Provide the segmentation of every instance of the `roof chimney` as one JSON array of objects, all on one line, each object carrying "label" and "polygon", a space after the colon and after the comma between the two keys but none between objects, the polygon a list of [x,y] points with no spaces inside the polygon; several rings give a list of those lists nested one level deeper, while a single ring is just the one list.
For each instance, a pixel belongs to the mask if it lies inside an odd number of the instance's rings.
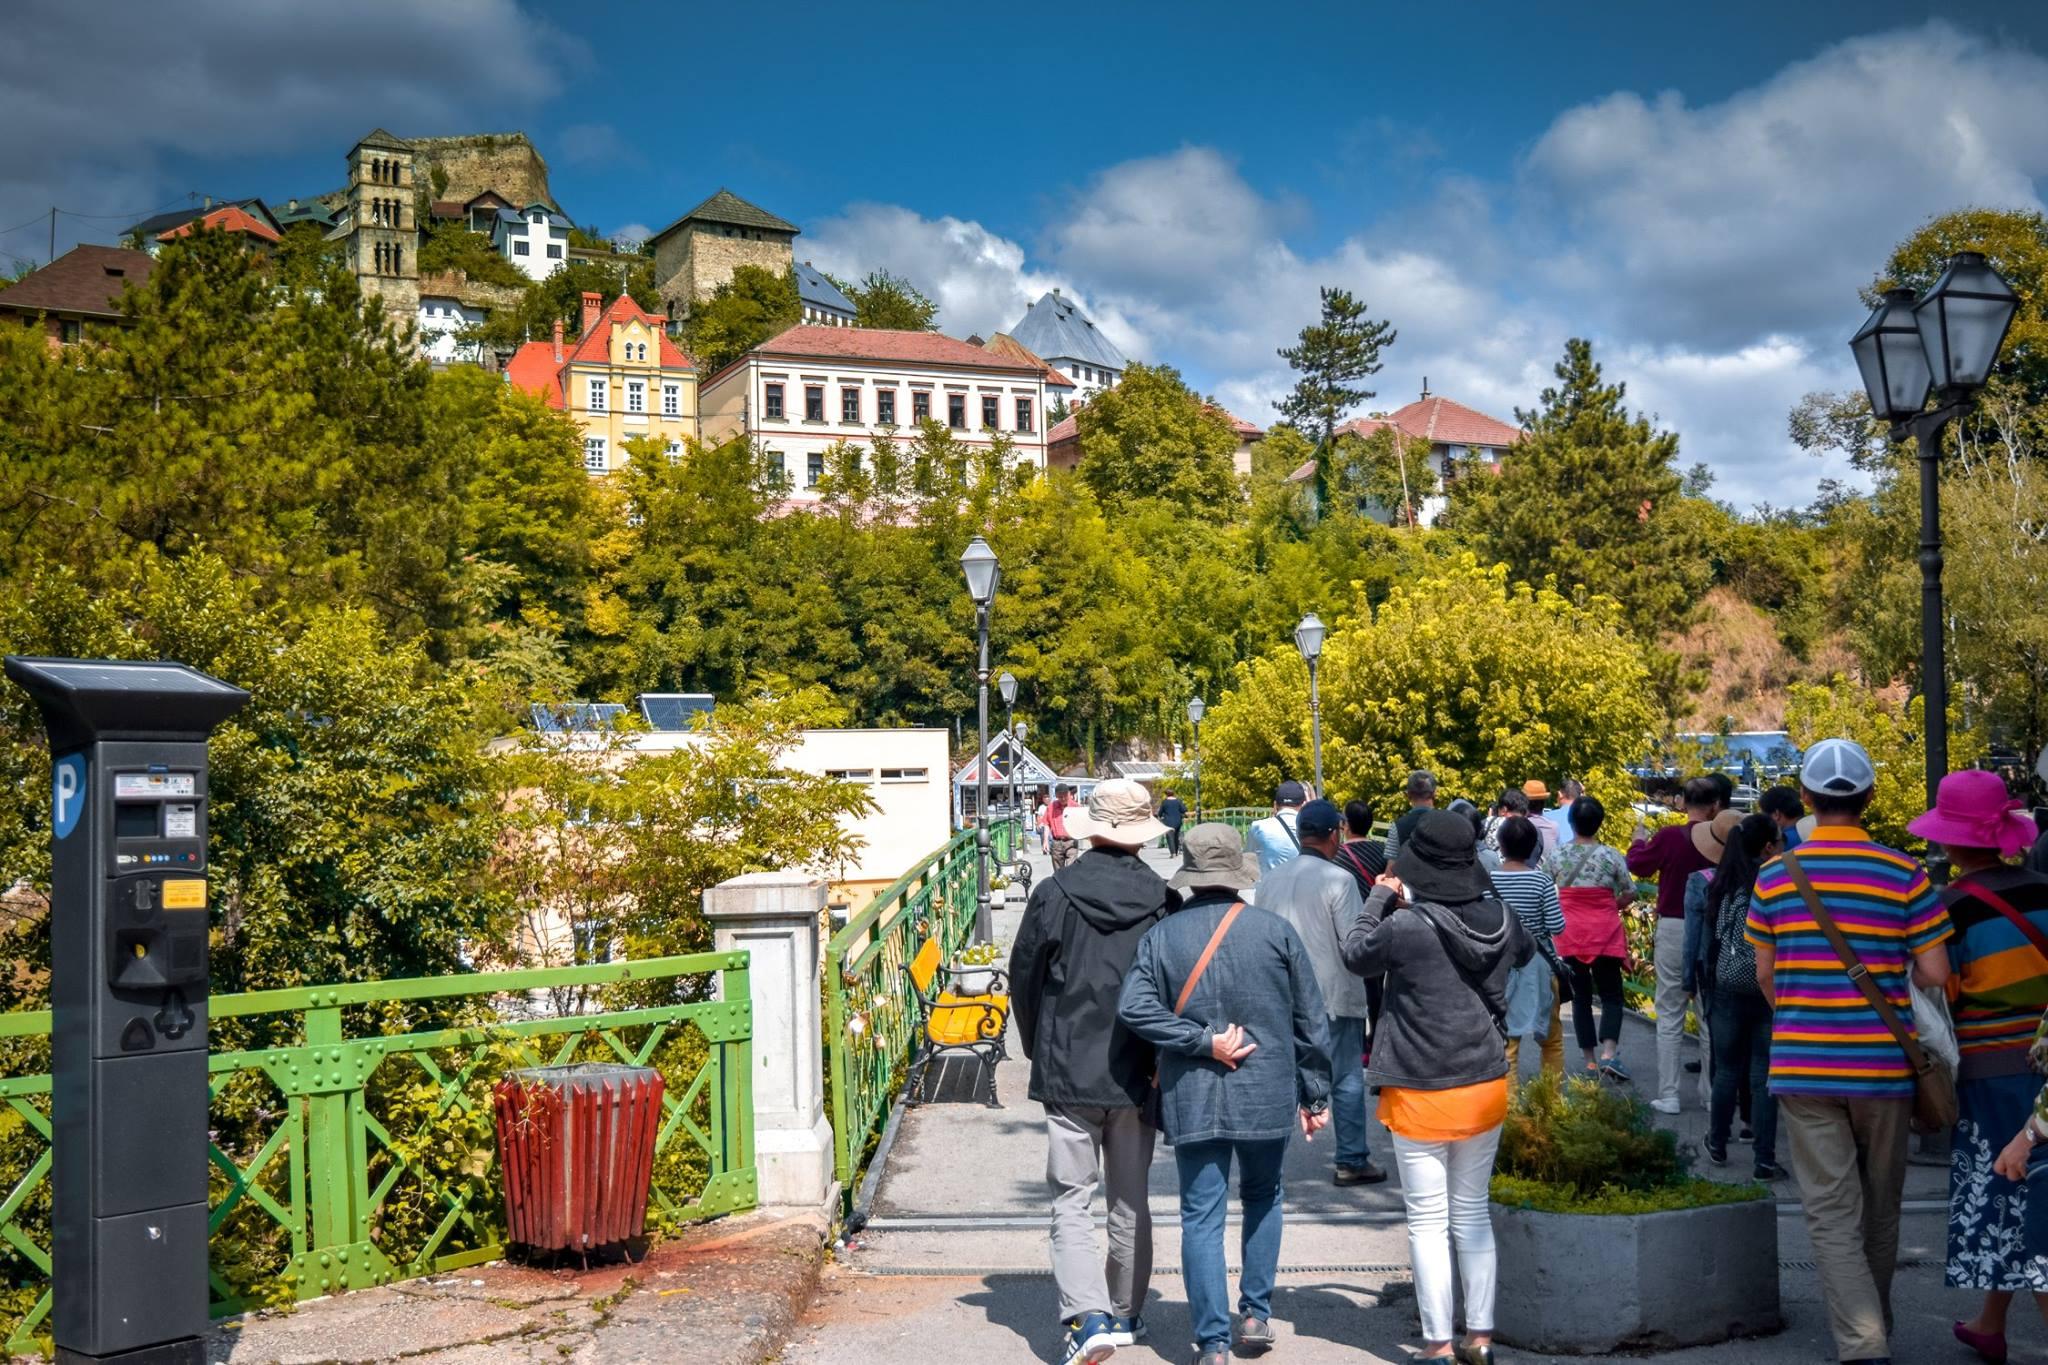
[{"label": "roof chimney", "polygon": [[558,365],[563,361],[564,325],[562,319],[558,318],[554,320],[553,333],[553,354],[554,360]]},{"label": "roof chimney", "polygon": [[1421,400],[1426,400],[1431,396],[1428,384],[1427,376],[1425,375],[1422,382]]},{"label": "roof chimney", "polygon": [[580,330],[582,335],[588,335],[594,327],[602,311],[603,306],[601,293],[594,291],[583,291],[581,295],[582,308]]}]

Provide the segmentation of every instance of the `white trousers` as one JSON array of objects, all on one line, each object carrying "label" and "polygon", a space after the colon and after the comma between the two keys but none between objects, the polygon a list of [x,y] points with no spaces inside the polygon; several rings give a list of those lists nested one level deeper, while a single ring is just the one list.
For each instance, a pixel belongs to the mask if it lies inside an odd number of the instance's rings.
[{"label": "white trousers", "polygon": [[1679,1103],[1683,1061],[1684,1021],[1689,997],[1684,987],[1684,921],[1679,918],[1659,918],[1656,924],[1654,944],[1655,1002],[1659,1098]]},{"label": "white trousers", "polygon": [[1452,1243],[1456,1246],[1457,1279],[1463,1282],[1466,1332],[1476,1334],[1492,1332],[1496,1294],[1496,1250],[1487,1194],[1502,1131],[1499,1126],[1457,1142],[1422,1142],[1392,1135],[1406,1212],[1413,1274],[1423,1337],[1432,1343],[1452,1340],[1455,1330]]}]

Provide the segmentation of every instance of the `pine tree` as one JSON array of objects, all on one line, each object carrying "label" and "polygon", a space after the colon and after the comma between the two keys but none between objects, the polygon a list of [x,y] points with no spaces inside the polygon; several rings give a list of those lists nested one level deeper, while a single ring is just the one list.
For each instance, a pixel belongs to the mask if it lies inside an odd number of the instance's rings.
[{"label": "pine tree", "polygon": [[1381,370],[1380,352],[1398,338],[1390,324],[1367,317],[1367,305],[1340,288],[1321,288],[1321,319],[1301,330],[1297,345],[1277,351],[1300,376],[1292,393],[1279,405],[1284,418],[1318,438],[1317,492],[1319,505],[1327,505],[1332,450],[1337,425],[1354,406],[1376,395],[1374,391],[1357,386],[1359,381]]},{"label": "pine tree", "polygon": [[1516,412],[1526,434],[1510,451],[1498,476],[1476,462],[1460,468],[1451,484],[1448,510],[1439,525],[1455,531],[1478,550],[1483,562],[1505,563],[1513,579],[1539,586],[1554,574],[1561,589],[1614,597],[1636,630],[1653,640],[1683,621],[1709,578],[1709,567],[1694,519],[1683,516],[1678,436],[1625,409],[1626,385],[1606,383],[1588,340],[1571,339],[1555,372],[1558,384],[1543,391],[1538,409]]}]

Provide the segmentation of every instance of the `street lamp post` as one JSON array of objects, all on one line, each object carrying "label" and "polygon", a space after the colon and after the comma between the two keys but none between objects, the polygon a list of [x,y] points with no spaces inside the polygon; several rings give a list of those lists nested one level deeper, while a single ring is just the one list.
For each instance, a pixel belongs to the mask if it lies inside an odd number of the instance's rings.
[{"label": "street lamp post", "polygon": [[977,800],[976,812],[977,898],[974,932],[976,941],[985,943],[994,941],[990,899],[990,833],[988,821],[988,705],[990,613],[1001,575],[996,555],[980,535],[973,537],[961,558],[962,569],[976,610],[978,645],[977,659],[978,723]]},{"label": "street lamp post", "polygon": [[1011,817],[1019,815],[1017,803],[1017,787],[1015,778],[1016,762],[1013,706],[1017,690],[1017,680],[1008,670],[1004,670],[997,678],[998,690],[1005,708],[1005,720],[1004,733],[1008,737],[1011,747],[1008,759],[1008,803]]},{"label": "street lamp post", "polygon": [[1187,705],[1187,715],[1193,729],[1194,773],[1195,782],[1196,822],[1201,823],[1203,810],[1202,795],[1202,780],[1200,746],[1200,725],[1206,710],[1205,702],[1198,696],[1190,699]]},{"label": "street lamp post", "polygon": [[[1922,669],[1926,799],[1931,808],[1948,765],[1947,704],[1939,495],[1941,439],[1945,427],[1968,409],[1989,376],[2019,303],[2016,294],[1980,252],[1956,252],[1935,284],[1917,298],[1909,288],[1890,289],[1850,342],[1876,419],[1889,424],[1891,440],[1914,439],[1919,465],[1921,516],[1919,554],[1922,582]],[[1930,845],[1928,865],[1937,883],[1946,881],[1947,857],[1938,845]],[[1936,406],[1925,408],[1932,390]]]},{"label": "street lamp post", "polygon": [[1315,795],[1319,798],[1324,797],[1322,751],[1320,731],[1318,663],[1327,629],[1314,612],[1309,612],[1295,630],[1295,642],[1308,668],[1310,688]]},{"label": "street lamp post", "polygon": [[[1023,811],[1019,796],[1019,786],[1017,775],[1019,760],[1017,749],[1012,750],[1010,771],[1011,801],[1013,810],[1017,814],[1020,840],[1024,829]],[[1024,742],[1027,728],[1025,722],[1017,721],[1009,727],[1014,745],[1020,749]]]}]

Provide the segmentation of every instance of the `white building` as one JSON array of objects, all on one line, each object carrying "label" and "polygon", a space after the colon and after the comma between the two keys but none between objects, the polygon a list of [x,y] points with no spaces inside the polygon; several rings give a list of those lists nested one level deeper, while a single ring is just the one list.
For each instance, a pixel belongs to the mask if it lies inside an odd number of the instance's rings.
[{"label": "white building", "polygon": [[499,210],[492,233],[492,247],[534,281],[544,280],[563,267],[567,259],[569,230],[573,225],[567,217],[541,203],[532,203],[517,211]]},{"label": "white building", "polygon": [[1072,301],[1055,289],[1027,307],[1027,314],[1007,333],[1072,381],[1077,389],[1072,401],[1083,401],[1118,382],[1129,363],[1119,350]]},{"label": "white building", "polygon": [[466,305],[453,296],[422,294],[419,302],[417,320],[418,341],[421,353],[433,364],[480,363],[481,349],[475,342],[463,343],[458,338],[459,332],[482,323],[489,317],[486,310]]},{"label": "white building", "polygon": [[1013,442],[1016,463],[1044,468],[1045,370],[936,333],[800,324],[746,353],[705,382],[699,395],[703,439],[715,443],[742,432],[754,438],[780,466],[796,499],[812,498],[826,467],[826,451],[839,440],[865,444],[881,438],[910,440],[924,420],[937,421],[969,446],[988,446],[998,433]]}]

